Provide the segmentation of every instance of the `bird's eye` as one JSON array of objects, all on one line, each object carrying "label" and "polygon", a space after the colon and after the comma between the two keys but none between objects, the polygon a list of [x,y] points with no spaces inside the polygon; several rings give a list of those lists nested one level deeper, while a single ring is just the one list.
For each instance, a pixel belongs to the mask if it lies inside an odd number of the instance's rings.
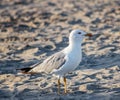
[{"label": "bird's eye", "polygon": [[78,34],[81,34],[81,32],[78,32]]}]

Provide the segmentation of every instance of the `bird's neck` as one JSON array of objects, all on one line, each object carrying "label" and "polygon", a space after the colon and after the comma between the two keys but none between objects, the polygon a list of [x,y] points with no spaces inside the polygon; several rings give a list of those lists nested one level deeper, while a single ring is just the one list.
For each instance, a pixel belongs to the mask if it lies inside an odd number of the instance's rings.
[{"label": "bird's neck", "polygon": [[69,42],[69,46],[67,47],[71,50],[75,50],[73,49],[80,51],[81,51],[81,43],[77,42]]}]

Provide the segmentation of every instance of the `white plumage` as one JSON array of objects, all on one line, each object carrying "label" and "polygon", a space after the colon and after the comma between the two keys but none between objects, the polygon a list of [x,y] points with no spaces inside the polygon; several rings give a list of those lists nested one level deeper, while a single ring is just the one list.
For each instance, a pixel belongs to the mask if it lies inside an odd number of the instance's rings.
[{"label": "white plumage", "polygon": [[[74,30],[70,33],[69,40],[69,44],[66,48],[61,51],[54,54],[49,57],[41,63],[38,64],[33,68],[29,70],[27,68],[27,72],[32,73],[42,73],[40,72],[51,73],[59,77],[58,82],[58,90],[60,87],[60,78],[62,77],[64,78],[65,88],[65,93],[67,92],[66,89],[66,80],[65,75],[70,72],[71,72],[77,68],[80,63],[82,58],[82,52],[81,47],[82,41],[85,35],[86,36],[91,36],[91,34],[88,34],[81,30],[77,29],[78,30]],[[22,72],[24,70],[23,68]]]}]

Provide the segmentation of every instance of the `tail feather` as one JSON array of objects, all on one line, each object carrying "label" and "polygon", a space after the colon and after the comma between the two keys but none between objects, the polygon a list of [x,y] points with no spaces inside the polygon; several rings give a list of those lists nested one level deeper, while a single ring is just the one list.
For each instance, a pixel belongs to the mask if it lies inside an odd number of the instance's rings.
[{"label": "tail feather", "polygon": [[16,69],[16,70],[20,70],[22,72],[20,73],[27,74],[35,74],[35,72],[30,72],[31,69],[34,69],[29,67],[27,68]]},{"label": "tail feather", "polygon": [[35,64],[30,67],[18,69],[15,70],[20,70],[22,72],[20,73],[27,74],[39,74],[36,72],[31,71],[33,68],[40,64],[40,62],[39,62]]}]

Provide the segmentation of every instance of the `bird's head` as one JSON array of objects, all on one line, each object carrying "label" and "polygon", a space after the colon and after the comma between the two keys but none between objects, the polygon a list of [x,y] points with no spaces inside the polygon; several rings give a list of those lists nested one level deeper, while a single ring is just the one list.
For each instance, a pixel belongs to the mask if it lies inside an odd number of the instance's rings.
[{"label": "bird's head", "polygon": [[69,40],[73,42],[77,42],[81,43],[84,37],[87,36],[91,37],[93,35],[91,33],[87,33],[81,30],[77,29],[75,30],[74,30],[70,33]]}]

